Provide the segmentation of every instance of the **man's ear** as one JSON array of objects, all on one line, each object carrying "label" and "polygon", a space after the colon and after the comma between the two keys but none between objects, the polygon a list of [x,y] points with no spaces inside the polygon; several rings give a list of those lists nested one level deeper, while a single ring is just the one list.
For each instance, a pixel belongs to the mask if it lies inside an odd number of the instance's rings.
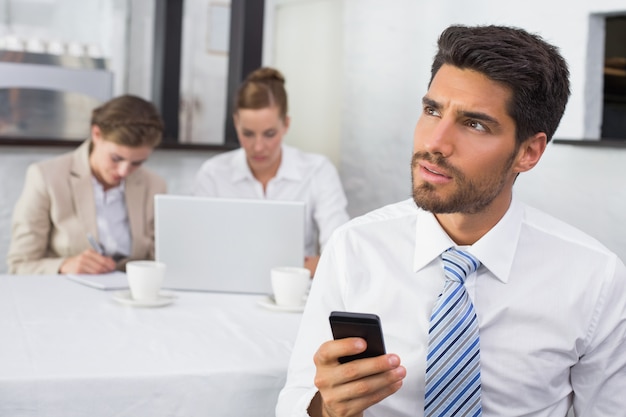
[{"label": "man's ear", "polygon": [[525,140],[520,146],[517,157],[517,161],[514,168],[517,173],[529,171],[531,169],[538,163],[547,145],[547,137],[544,132],[540,132]]}]

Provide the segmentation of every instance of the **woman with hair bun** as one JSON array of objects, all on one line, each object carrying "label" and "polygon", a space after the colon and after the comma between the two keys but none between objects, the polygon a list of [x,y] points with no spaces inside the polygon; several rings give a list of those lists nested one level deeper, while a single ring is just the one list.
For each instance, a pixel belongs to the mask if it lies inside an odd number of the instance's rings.
[{"label": "woman with hair bun", "polygon": [[99,274],[123,268],[129,259],[154,259],[154,195],[167,192],[164,179],[140,166],[145,162],[162,139],[163,123],[155,107],[139,97],[125,95],[110,100],[93,111],[89,139],[72,152],[31,165],[27,171],[23,191],[14,208],[12,226],[12,238],[7,258],[10,273],[25,274]]},{"label": "woman with hair bun", "polygon": [[194,192],[199,196],[297,201],[304,201],[306,206],[305,243],[305,256],[304,265],[314,274],[321,251],[334,229],[350,219],[346,210],[347,201],[336,169],[328,159],[321,155],[304,152],[284,144],[282,139],[288,130],[290,122],[284,76],[277,70],[265,67],[256,70],[249,74],[239,88],[234,101],[233,120],[241,148],[218,155],[207,160],[198,172]]}]

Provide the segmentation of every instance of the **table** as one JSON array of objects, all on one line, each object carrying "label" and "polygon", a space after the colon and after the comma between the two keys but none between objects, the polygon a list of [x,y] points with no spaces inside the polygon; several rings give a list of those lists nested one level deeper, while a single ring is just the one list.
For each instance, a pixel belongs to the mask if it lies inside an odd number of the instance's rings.
[{"label": "table", "polygon": [[267,310],[257,304],[262,295],[249,295],[191,292],[177,292],[174,304],[159,308],[136,308],[121,305],[112,299],[113,292],[94,289],[69,280],[63,276],[20,276],[0,275],[0,416],[23,417],[41,416],[52,417],[118,417],[273,416],[277,396],[284,383],[288,361],[300,320],[300,314]]}]

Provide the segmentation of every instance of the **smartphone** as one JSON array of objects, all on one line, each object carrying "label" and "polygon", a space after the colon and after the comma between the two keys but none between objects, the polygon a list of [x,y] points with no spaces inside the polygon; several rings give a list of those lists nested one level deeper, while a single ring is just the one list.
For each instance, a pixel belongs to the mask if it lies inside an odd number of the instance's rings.
[{"label": "smartphone", "polygon": [[340,357],[338,362],[345,363],[357,359],[379,356],[386,353],[380,319],[377,315],[373,314],[337,311],[332,311],[329,317],[330,324],[334,340],[349,337],[359,337],[365,339],[367,346],[366,350],[359,354]]}]

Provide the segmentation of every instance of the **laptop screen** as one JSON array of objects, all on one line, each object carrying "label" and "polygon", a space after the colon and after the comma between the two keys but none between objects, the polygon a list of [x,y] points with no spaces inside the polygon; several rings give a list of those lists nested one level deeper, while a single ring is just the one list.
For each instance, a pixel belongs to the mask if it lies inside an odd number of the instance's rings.
[{"label": "laptop screen", "polygon": [[155,200],[155,259],[168,265],[163,287],[168,289],[271,294],[270,269],[275,266],[304,266],[304,222],[305,208],[303,202],[215,198],[173,195],[156,195]]}]

